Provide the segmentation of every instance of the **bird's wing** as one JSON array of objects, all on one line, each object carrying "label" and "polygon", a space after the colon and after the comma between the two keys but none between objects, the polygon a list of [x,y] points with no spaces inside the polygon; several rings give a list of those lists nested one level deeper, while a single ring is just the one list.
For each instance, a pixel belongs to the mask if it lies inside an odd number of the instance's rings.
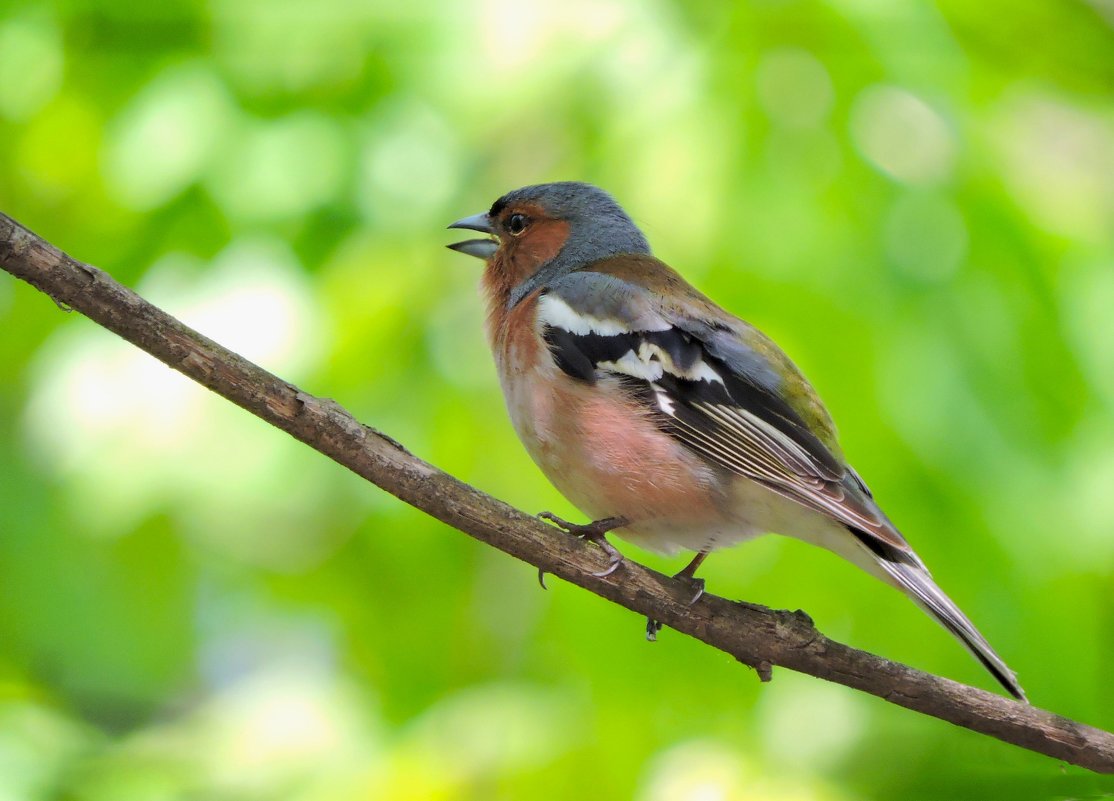
[{"label": "bird's wing", "polygon": [[663,429],[708,462],[754,481],[844,524],[880,558],[922,566],[919,559],[875,503],[865,485],[839,456],[830,420],[809,385],[784,354],[759,332],[715,306],[665,265],[649,257],[620,257],[552,282],[538,302],[538,324],[558,367],[573,378],[592,383],[611,377],[653,412]]}]

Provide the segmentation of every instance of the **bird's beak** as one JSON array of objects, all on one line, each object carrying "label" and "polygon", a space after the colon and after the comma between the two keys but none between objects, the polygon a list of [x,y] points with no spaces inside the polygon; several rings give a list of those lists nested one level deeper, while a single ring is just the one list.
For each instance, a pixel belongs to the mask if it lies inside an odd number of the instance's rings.
[{"label": "bird's beak", "polygon": [[[450,249],[485,260],[490,259],[498,249],[499,243],[493,239],[473,239],[447,245]],[[480,213],[457,221],[449,225],[449,229],[463,229],[474,230],[489,234],[495,234],[488,213]]]}]

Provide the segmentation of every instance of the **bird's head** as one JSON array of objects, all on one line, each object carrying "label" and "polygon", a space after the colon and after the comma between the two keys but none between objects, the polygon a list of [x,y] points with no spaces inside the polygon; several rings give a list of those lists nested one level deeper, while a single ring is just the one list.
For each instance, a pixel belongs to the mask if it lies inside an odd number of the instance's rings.
[{"label": "bird's head", "polygon": [[524,187],[508,193],[495,201],[490,210],[452,223],[449,227],[479,231],[497,238],[474,239],[451,244],[449,248],[486,260],[490,280],[507,293],[506,303],[513,305],[534,290],[563,275],[605,258],[625,254],[648,254],[650,250],[643,234],[609,194],[592,185],[578,182],[559,182]]}]

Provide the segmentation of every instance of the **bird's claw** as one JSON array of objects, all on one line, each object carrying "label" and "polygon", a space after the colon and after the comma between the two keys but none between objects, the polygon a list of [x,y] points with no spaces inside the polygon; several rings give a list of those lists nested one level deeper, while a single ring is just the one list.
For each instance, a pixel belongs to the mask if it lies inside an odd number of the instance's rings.
[{"label": "bird's claw", "polygon": [[695,594],[688,603],[689,606],[693,605],[702,598],[705,592],[705,582],[703,578],[689,577],[689,581],[695,588]]},{"label": "bird's claw", "polygon": [[608,567],[601,571],[591,573],[593,577],[603,578],[611,575],[621,566],[624,560],[623,555],[619,552],[605,540],[598,543],[605,551],[609,553],[609,563]]},{"label": "bird's claw", "polygon": [[[613,574],[623,563],[624,557],[606,538],[606,533],[627,524],[627,520],[622,517],[610,517],[584,524],[571,523],[549,512],[542,512],[537,517],[552,523],[567,532],[593,543],[603,550],[609,557],[608,567],[600,571],[590,573],[593,577],[604,578]],[[539,571],[539,580],[544,588],[543,572]]]},{"label": "bird's claw", "polygon": [[[687,606],[691,606],[701,599],[705,592],[705,582],[702,578],[698,578],[683,571],[677,574],[673,578],[679,580],[684,580],[694,586],[696,591],[692,598],[688,602]],[[658,621],[648,617],[646,627],[646,638],[648,642],[656,642],[658,632],[663,628],[663,624]]]}]

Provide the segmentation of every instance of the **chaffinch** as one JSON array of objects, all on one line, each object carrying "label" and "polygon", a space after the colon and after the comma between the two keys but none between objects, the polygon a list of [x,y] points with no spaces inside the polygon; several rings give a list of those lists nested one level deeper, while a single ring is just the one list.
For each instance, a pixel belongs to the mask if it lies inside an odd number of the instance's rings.
[{"label": "chaffinch", "polygon": [[[513,426],[530,455],[557,489],[595,522],[580,527],[547,515],[562,527],[595,541],[611,555],[610,573],[623,558],[602,536],[608,531],[655,552],[695,551],[695,559],[678,575],[690,578],[708,553],[772,531],[827,548],[904,593],[959,639],[1014,697],[1025,699],[1014,674],[956,605],[936,586],[926,567],[876,503],[868,487],[842,456],[831,418],[810,384],[772,340],[744,321],[724,311],[652,255],[645,236],[608,193],[585,183],[561,182],[520,188],[499,198],[489,210],[449,225],[495,236],[448,245],[451,249],[486,260],[482,283],[488,309],[486,328]],[[661,626],[650,620],[646,632],[651,639]]]}]

